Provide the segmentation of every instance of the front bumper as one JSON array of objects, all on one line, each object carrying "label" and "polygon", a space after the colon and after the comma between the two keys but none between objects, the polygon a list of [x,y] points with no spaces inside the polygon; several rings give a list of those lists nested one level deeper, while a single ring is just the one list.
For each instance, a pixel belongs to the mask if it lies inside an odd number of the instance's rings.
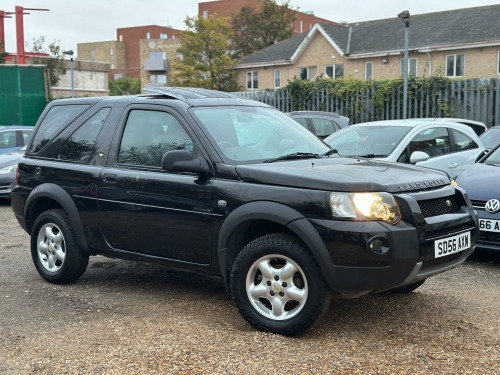
[{"label": "front bumper", "polygon": [[[373,292],[377,292],[416,282],[452,268],[462,263],[472,253],[478,237],[477,218],[468,200],[461,191],[450,187],[421,193],[398,195],[397,197],[403,218],[397,225],[391,225],[380,221],[362,222],[310,219],[322,239],[332,260],[331,264],[323,266],[325,277],[330,287],[338,297],[351,298]],[[435,259],[434,244],[436,240],[450,237],[470,231],[471,246],[463,251]],[[424,216],[418,202],[440,199],[443,195],[453,196],[458,203],[453,212],[439,215]],[[375,240],[383,246],[373,247]]]},{"label": "front bumper", "polygon": [[0,175],[0,198],[6,198],[10,199],[11,193],[12,190],[15,185],[14,186],[15,177],[15,173],[8,173],[10,174],[6,174]]}]

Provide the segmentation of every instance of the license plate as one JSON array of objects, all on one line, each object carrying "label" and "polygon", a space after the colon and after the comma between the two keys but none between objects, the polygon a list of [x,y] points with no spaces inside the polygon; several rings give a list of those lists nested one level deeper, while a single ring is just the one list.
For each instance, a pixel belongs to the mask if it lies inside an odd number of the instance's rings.
[{"label": "license plate", "polygon": [[446,256],[455,253],[471,248],[471,243],[470,232],[465,232],[458,235],[437,240],[436,239],[434,243],[435,253],[435,258]]},{"label": "license plate", "polygon": [[498,232],[500,232],[500,220],[479,219],[479,227],[481,231]]}]

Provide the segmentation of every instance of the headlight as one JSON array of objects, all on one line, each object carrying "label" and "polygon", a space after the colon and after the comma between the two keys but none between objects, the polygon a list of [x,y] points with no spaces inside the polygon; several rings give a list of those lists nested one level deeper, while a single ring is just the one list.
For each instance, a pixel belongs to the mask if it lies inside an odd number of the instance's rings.
[{"label": "headlight", "polygon": [[458,187],[459,186],[457,182],[453,179],[451,179],[451,185]]},{"label": "headlight", "polygon": [[381,220],[389,223],[395,225],[401,218],[400,210],[394,198],[391,194],[382,192],[376,193],[340,193],[334,192],[330,194],[330,200],[332,216],[342,218],[348,218],[356,220]]},{"label": "headlight", "polygon": [[0,174],[6,174],[15,172],[18,164],[17,163],[15,164],[10,165],[0,168]]}]

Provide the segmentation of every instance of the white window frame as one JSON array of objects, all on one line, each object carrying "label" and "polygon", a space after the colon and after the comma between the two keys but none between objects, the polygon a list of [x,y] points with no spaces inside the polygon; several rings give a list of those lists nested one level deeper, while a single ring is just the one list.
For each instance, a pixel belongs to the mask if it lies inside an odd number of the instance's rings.
[{"label": "white window frame", "polygon": [[[373,80],[374,76],[374,66],[373,61],[368,61],[370,62],[365,62],[365,79],[366,81],[371,80]],[[370,65],[371,65],[371,76],[368,76],[367,71],[367,66]]]},{"label": "white window frame", "polygon": [[273,75],[274,84],[274,88],[280,88],[281,86],[281,73],[280,69],[275,69]]},{"label": "white window frame", "polygon": [[160,39],[168,39],[168,34],[166,33],[160,33]]},{"label": "white window frame", "polygon": [[[409,76],[412,74],[410,70],[411,64],[411,60],[415,60],[415,72],[414,77],[417,77],[418,75],[418,58],[408,58],[408,74]],[[404,65],[404,59],[400,59],[400,77],[403,77],[404,75],[403,67]]]},{"label": "white window frame", "polygon": [[497,75],[500,75],[500,50],[498,50],[497,55]]},{"label": "white window frame", "polygon": [[[247,71],[246,74],[246,89],[249,90],[258,90],[258,71]],[[254,77],[255,73],[257,76],[257,80],[256,78],[257,83],[257,87],[254,87]],[[249,79],[250,76],[250,81]]]},{"label": "white window frame", "polygon": [[203,12],[203,17],[204,19],[208,19],[208,12],[209,11],[205,10]]},{"label": "white window frame", "polygon": [[[454,54],[446,55],[445,64],[445,76],[451,78],[455,78],[464,77],[465,75],[465,54],[463,53],[459,54]],[[460,75],[456,75],[456,66],[457,68],[456,59],[457,55],[462,55],[463,57],[463,74],[459,76]],[[448,64],[448,57],[453,57],[454,63],[453,75],[448,75],[448,68],[447,70]]]},{"label": "white window frame", "polygon": [[146,39],[151,39],[151,35],[150,32],[147,32],[146,35]]},{"label": "white window frame", "polygon": [[[336,75],[337,65],[342,65],[344,64],[331,64],[329,65],[325,65],[324,68],[324,74],[326,77],[335,79],[336,77]],[[326,71],[328,67],[333,67],[333,76],[329,76]]]}]

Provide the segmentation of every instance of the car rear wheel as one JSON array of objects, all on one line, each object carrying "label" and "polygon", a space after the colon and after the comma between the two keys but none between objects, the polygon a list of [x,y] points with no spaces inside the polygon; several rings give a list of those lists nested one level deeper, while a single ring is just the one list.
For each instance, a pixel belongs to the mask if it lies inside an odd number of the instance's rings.
[{"label": "car rear wheel", "polygon": [[330,301],[330,294],[320,268],[312,255],[301,242],[292,236],[283,234],[272,234],[258,238],[245,247],[236,259],[231,272],[231,290],[233,298],[242,316],[253,326],[259,330],[286,335],[292,335],[305,331],[316,322],[327,309]]},{"label": "car rear wheel", "polygon": [[36,269],[43,278],[51,283],[64,284],[72,282],[78,279],[85,271],[88,264],[89,255],[81,250],[78,244],[70,221],[66,214],[63,210],[50,210],[41,214],[36,220],[34,224],[31,236],[31,250],[32,256]]}]

